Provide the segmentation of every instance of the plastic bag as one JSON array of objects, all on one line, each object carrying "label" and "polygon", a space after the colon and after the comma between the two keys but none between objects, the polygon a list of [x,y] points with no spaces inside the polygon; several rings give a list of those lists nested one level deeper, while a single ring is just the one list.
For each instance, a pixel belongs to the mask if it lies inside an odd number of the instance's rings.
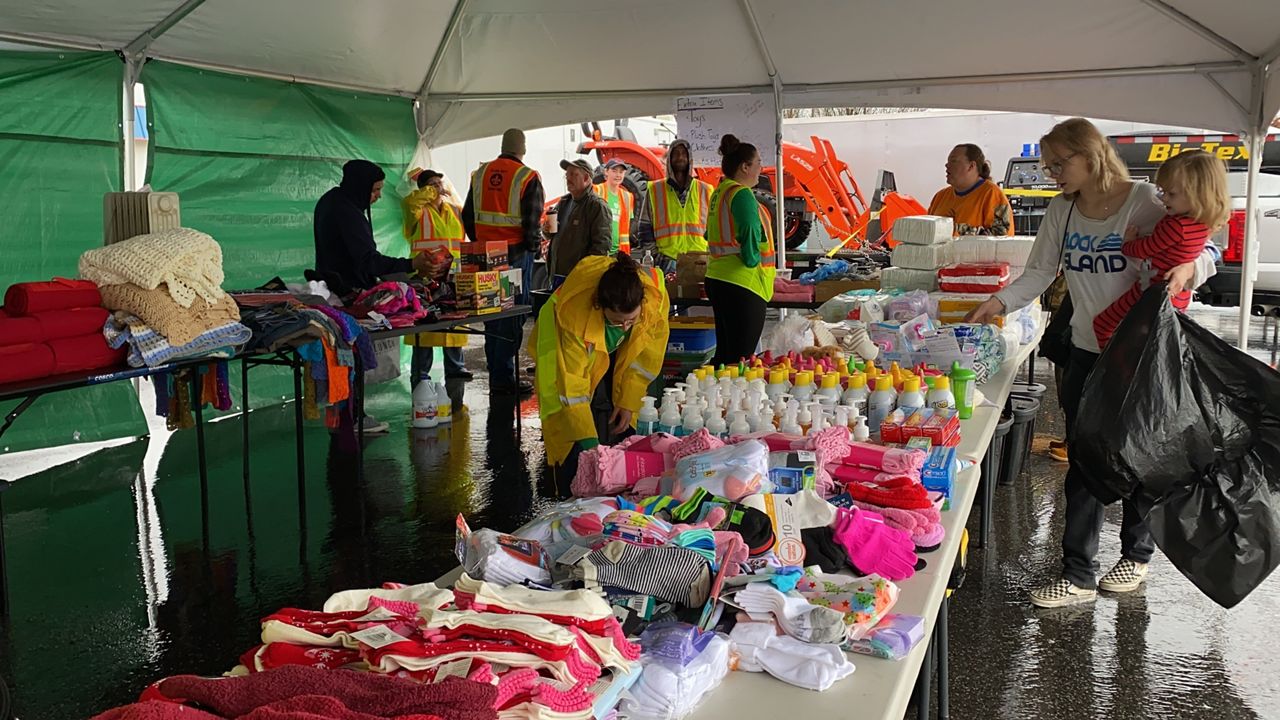
[{"label": "plastic bag", "polygon": [[781,356],[793,352],[799,352],[814,345],[814,338],[810,321],[804,316],[800,314],[791,314],[782,320],[775,328],[764,347],[775,356]]},{"label": "plastic bag", "polygon": [[1147,291],[1127,316],[1090,374],[1070,442],[1072,465],[1098,499],[1107,502],[1129,497],[1142,509],[1156,543],[1175,566],[1211,599],[1230,609],[1246,596],[1280,563],[1280,375],[1171,308],[1162,285]]}]

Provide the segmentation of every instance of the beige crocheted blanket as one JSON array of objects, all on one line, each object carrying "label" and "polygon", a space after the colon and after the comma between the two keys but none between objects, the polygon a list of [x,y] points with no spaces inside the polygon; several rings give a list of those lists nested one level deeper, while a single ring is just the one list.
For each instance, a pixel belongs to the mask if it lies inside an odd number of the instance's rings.
[{"label": "beige crocheted blanket", "polygon": [[212,305],[226,296],[220,287],[224,279],[220,246],[207,234],[188,228],[178,228],[150,234],[140,235],[118,243],[84,252],[79,263],[80,276],[104,287],[129,283],[150,291],[165,285],[172,300],[184,308],[189,308],[198,297]]},{"label": "beige crocheted blanket", "polygon": [[104,307],[113,311],[125,311],[137,317],[148,326],[163,336],[174,346],[186,345],[205,332],[240,320],[240,314],[233,298],[227,294],[211,305],[202,298],[196,298],[189,308],[182,307],[173,300],[168,289],[164,284],[153,290],[144,289],[132,284],[103,285],[100,289]]}]

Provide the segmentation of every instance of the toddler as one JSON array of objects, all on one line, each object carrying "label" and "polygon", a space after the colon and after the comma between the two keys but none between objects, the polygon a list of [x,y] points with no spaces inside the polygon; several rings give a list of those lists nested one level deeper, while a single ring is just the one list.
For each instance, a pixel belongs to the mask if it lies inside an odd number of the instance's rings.
[{"label": "toddler", "polygon": [[[1226,224],[1230,213],[1230,200],[1226,186],[1226,172],[1224,164],[1213,155],[1201,150],[1189,150],[1172,157],[1159,168],[1155,183],[1160,187],[1167,215],[1157,223],[1150,235],[1139,237],[1136,226],[1129,226],[1122,249],[1126,257],[1150,261],[1153,268],[1162,275],[1176,266],[1193,261],[1200,255],[1210,235]],[[1122,320],[1138,300],[1145,289],[1141,280],[1095,317],[1093,325],[1100,349],[1104,349]],[[1190,290],[1183,290],[1170,299],[1177,310],[1187,309],[1191,295]]]}]

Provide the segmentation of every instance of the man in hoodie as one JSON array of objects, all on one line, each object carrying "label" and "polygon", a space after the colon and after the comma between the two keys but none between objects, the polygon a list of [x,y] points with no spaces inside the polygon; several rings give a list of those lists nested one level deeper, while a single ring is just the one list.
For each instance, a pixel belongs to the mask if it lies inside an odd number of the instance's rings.
[{"label": "man in hoodie", "polygon": [[544,222],[544,233],[551,239],[550,260],[553,288],[558,287],[583,258],[593,255],[610,255],[613,228],[611,211],[602,198],[592,190],[592,167],[583,159],[571,161],[561,160],[560,164],[565,173],[566,186],[569,191],[559,201],[556,208],[559,229],[554,233],[549,232],[549,223]]},{"label": "man in hoodie", "polygon": [[385,173],[375,163],[357,158],[344,164],[341,183],[324,194],[316,204],[313,217],[313,230],[315,249],[315,268],[318,273],[337,279],[341,286],[330,288],[339,295],[376,286],[382,276],[400,273],[426,272],[430,269],[428,257],[421,255],[415,258],[393,258],[382,254],[376,247],[371,221],[371,205],[380,198],[385,181]]},{"label": "man in hoodie", "polygon": [[654,237],[659,253],[658,262],[664,272],[675,272],[677,258],[683,253],[707,251],[706,233],[708,210],[713,187],[693,176],[690,143],[685,139],[676,139],[668,149],[665,158],[667,174],[665,179],[649,182],[645,210],[649,213]]}]

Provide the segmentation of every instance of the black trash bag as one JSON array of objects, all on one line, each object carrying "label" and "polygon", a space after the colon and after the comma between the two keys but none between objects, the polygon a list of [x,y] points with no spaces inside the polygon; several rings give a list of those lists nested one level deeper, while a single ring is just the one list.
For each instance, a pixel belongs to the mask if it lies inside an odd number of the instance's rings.
[{"label": "black trash bag", "polygon": [[1232,346],[1170,307],[1163,284],[1148,290],[1124,320],[1090,374],[1070,441],[1070,462],[1094,495],[1104,502],[1130,498],[1142,511],[1157,544],[1174,565],[1206,595],[1228,609],[1241,601],[1280,564],[1280,374]]}]

